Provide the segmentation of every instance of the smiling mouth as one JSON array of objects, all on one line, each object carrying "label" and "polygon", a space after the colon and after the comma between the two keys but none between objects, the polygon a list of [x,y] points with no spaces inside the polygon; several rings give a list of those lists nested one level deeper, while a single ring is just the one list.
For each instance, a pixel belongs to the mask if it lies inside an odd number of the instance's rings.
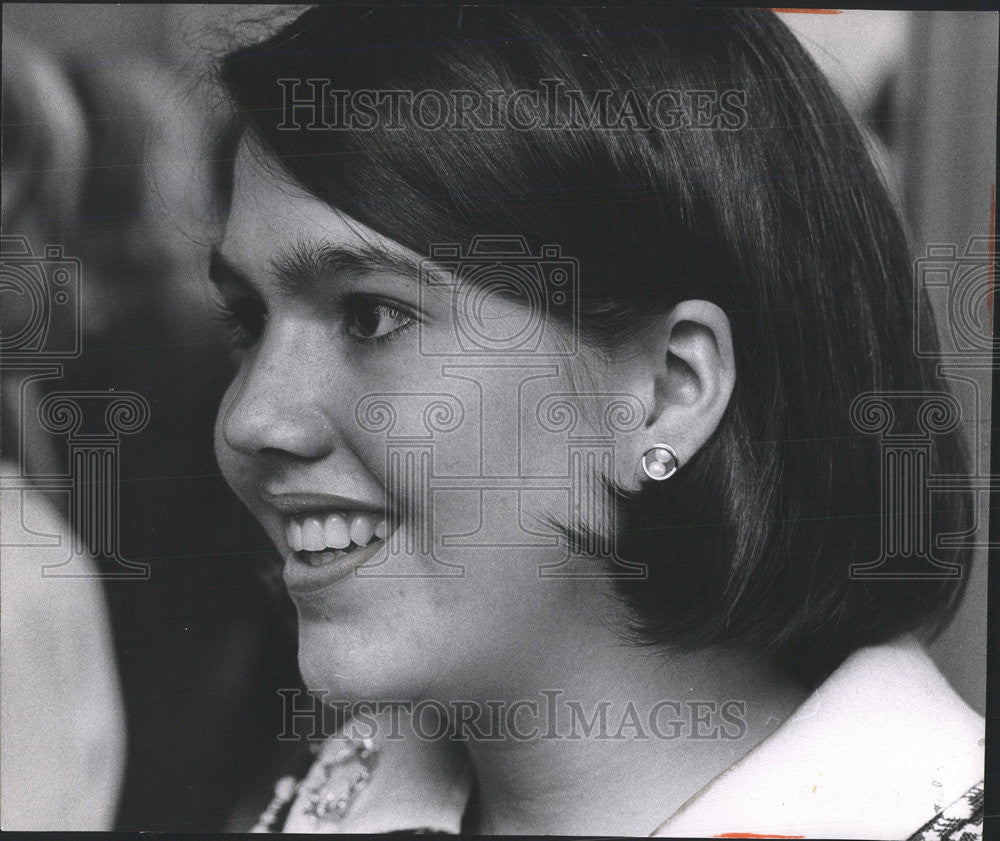
[{"label": "smiling mouth", "polygon": [[283,573],[287,590],[292,597],[318,596],[331,587],[354,573],[358,568],[371,561],[385,547],[389,529],[387,517],[383,513],[366,510],[349,511],[340,510],[332,512],[287,515],[285,526],[285,538],[289,550]]},{"label": "smiling mouth", "polygon": [[311,566],[322,566],[346,557],[360,549],[384,542],[388,529],[387,518],[368,512],[336,512],[289,517],[286,526],[286,541],[296,560]]}]

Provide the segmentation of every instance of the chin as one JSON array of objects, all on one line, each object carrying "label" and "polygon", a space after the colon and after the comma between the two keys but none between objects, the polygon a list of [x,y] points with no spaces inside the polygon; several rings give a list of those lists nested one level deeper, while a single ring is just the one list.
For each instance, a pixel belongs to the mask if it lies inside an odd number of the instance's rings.
[{"label": "chin", "polygon": [[407,657],[399,650],[391,650],[391,640],[382,639],[376,645],[367,645],[352,637],[350,630],[315,619],[300,619],[298,662],[301,676],[307,689],[318,694],[327,703],[396,700],[405,700],[421,697],[422,685],[426,676],[418,666],[417,658]]}]

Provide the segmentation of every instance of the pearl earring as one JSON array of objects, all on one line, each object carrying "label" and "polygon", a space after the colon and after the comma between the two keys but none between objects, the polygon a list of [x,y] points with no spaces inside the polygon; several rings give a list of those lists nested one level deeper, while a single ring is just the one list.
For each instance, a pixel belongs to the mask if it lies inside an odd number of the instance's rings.
[{"label": "pearl earring", "polygon": [[674,449],[666,444],[658,443],[643,454],[641,461],[641,465],[646,476],[655,481],[661,481],[669,478],[679,469],[679,459]]}]

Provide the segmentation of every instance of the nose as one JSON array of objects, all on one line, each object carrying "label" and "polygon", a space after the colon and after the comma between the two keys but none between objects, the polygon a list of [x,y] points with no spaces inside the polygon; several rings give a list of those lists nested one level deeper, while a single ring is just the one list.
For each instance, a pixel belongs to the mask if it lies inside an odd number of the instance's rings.
[{"label": "nose", "polygon": [[311,376],[301,351],[285,342],[283,347],[278,343],[265,344],[258,348],[253,359],[245,363],[229,391],[220,424],[222,437],[228,446],[241,454],[282,453],[301,459],[319,460],[335,449],[336,427],[329,413],[333,402],[321,393],[319,377]]}]

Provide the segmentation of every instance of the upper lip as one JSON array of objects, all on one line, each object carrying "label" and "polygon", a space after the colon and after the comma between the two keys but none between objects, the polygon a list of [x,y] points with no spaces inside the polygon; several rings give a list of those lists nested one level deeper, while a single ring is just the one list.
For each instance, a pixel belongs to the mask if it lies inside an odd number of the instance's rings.
[{"label": "upper lip", "polygon": [[261,496],[267,503],[282,513],[292,516],[335,510],[363,511],[382,515],[385,510],[382,505],[333,494],[306,492],[271,493],[264,491]]}]

